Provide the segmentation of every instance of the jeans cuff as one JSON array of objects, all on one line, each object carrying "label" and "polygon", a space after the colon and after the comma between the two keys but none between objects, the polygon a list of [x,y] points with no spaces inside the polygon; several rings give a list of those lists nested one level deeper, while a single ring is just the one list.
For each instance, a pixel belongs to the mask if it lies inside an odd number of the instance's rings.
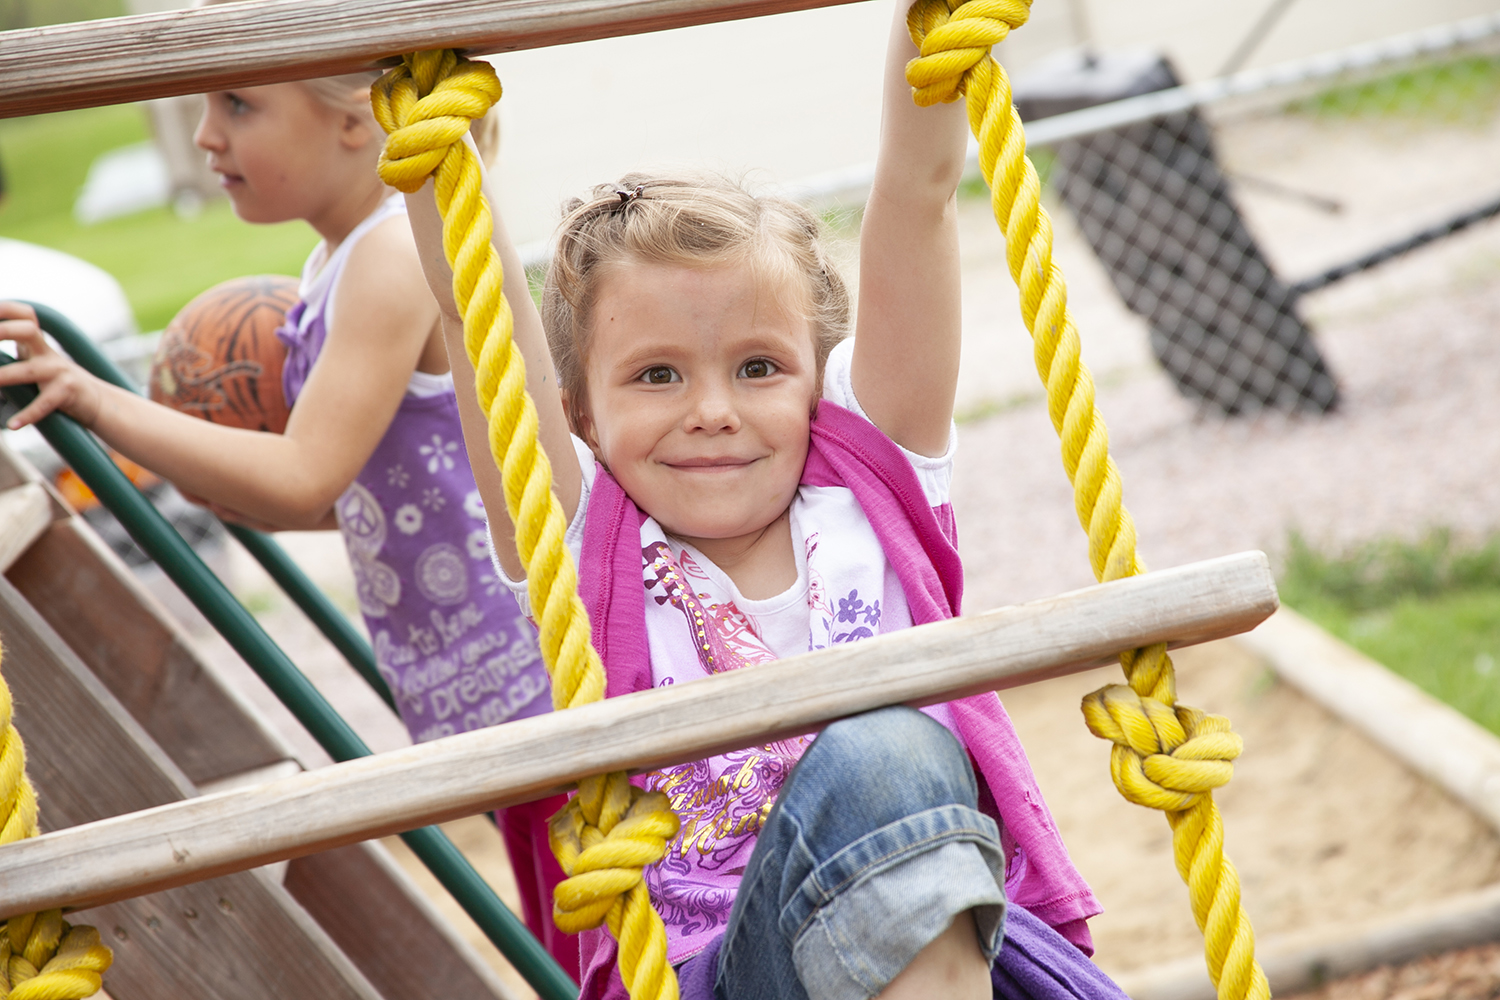
[{"label": "jeans cuff", "polygon": [[[799,978],[812,1000],[865,1000],[878,994],[962,912],[973,909],[981,950],[992,963],[1001,946],[1005,901],[1003,892],[1004,860],[997,836],[971,828],[952,830],[939,840],[919,840],[901,853],[843,885],[809,916],[793,943],[792,958]],[[869,836],[890,838],[896,831],[889,826]],[[994,829],[987,817],[971,814]]]}]

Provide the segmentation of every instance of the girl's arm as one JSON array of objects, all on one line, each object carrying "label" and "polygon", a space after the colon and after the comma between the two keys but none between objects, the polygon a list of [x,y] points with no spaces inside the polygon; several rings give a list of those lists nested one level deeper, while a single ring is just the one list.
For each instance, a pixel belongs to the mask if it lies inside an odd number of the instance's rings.
[{"label": "girl's arm", "polygon": [[[502,479],[490,452],[486,415],[480,410],[474,386],[474,372],[464,347],[463,324],[452,294],[452,274],[442,248],[441,223],[430,179],[422,189],[407,197],[408,213],[432,294],[438,302],[463,425],[466,446],[474,477],[482,498],[499,561],[508,576],[519,580],[526,574],[514,544],[514,529],[505,505]],[[571,519],[579,503],[583,477],[574,449],[540,315],[532,298],[519,256],[496,213],[493,242],[500,255],[504,275],[503,290],[514,314],[514,339],[526,365],[526,387],[538,408],[539,439],[551,463],[554,491],[562,505],[564,516]],[[498,203],[486,177],[485,194],[493,213]]]},{"label": "girl's arm", "polygon": [[0,384],[37,383],[42,394],[11,422],[15,426],[31,423],[57,408],[66,411],[126,456],[166,478],[187,493],[261,523],[293,530],[321,527],[335,500],[352,482],[386,432],[436,319],[436,309],[423,283],[414,247],[402,221],[392,220],[371,231],[351,253],[337,292],[334,327],[282,435],[230,428],[193,418],[96,379],[47,346],[28,309],[12,304],[0,306],[0,339],[15,339],[28,361],[0,368]]},{"label": "girl's arm", "polygon": [[864,215],[861,234],[859,296],[852,377],[855,394],[868,416],[888,437],[909,450],[926,455],[941,455],[948,445],[959,362],[961,305],[956,219],[956,192],[965,164],[967,125],[962,102],[925,108],[916,106],[905,78],[905,63],[918,54],[906,28],[906,0],[898,0],[886,61],[882,120],[876,173]]}]

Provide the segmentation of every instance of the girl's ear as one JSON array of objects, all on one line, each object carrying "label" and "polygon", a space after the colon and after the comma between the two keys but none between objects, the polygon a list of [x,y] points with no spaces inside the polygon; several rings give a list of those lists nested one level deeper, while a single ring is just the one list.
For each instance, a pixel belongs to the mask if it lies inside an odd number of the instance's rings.
[{"label": "girl's ear", "polygon": [[346,111],[343,115],[340,125],[340,143],[346,148],[352,150],[358,150],[363,148],[376,137],[374,131],[366,116]]},{"label": "girl's ear", "polygon": [[568,389],[562,387],[559,392],[564,410],[568,415],[573,426],[573,432],[586,443],[599,461],[604,462],[598,441],[595,426],[586,406],[579,408],[579,413],[574,411],[570,394]]}]

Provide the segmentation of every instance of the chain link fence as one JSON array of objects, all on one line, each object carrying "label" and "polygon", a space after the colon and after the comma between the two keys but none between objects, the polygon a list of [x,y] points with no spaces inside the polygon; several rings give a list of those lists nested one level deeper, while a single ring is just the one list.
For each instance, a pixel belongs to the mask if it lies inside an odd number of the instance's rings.
[{"label": "chain link fence", "polygon": [[[1500,175],[1485,180],[1500,150],[1500,19],[1491,16],[1300,62],[1182,86],[1169,60],[1149,51],[1060,53],[1014,80],[1016,103],[1050,187],[1102,263],[1121,299],[1149,325],[1151,350],[1183,395],[1230,416],[1268,410],[1323,413],[1338,406],[1339,388],[1299,304],[1304,296],[1500,214]],[[1248,219],[1246,202],[1261,207]]]}]

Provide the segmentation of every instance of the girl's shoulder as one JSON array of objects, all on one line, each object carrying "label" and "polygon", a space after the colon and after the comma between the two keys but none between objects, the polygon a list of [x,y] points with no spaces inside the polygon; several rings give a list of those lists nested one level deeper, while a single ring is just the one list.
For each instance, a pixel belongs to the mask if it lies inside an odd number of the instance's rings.
[{"label": "girl's shoulder", "polygon": [[320,242],[313,250],[304,264],[298,294],[311,313],[331,312],[334,298],[343,286],[345,273],[353,261],[356,269],[367,270],[381,259],[400,254],[403,241],[414,246],[405,217],[404,200],[394,197],[385,200],[353,229],[342,241],[330,248],[326,241]]},{"label": "girl's shoulder", "polygon": [[436,309],[422,271],[417,249],[403,214],[386,218],[373,225],[348,247],[348,252],[332,292],[341,313],[352,310],[379,323],[384,316],[397,325],[418,320],[425,320],[424,331],[436,318]]},{"label": "girl's shoulder", "polygon": [[[952,475],[957,446],[956,426],[951,426],[947,447],[941,455],[929,456],[911,451],[891,441],[914,470],[930,505],[936,507],[950,502]],[[825,363],[822,399],[852,412],[869,424],[873,433],[883,434],[870,419],[857,398],[852,381],[852,365],[854,349],[854,337],[848,337],[834,347]]]}]

